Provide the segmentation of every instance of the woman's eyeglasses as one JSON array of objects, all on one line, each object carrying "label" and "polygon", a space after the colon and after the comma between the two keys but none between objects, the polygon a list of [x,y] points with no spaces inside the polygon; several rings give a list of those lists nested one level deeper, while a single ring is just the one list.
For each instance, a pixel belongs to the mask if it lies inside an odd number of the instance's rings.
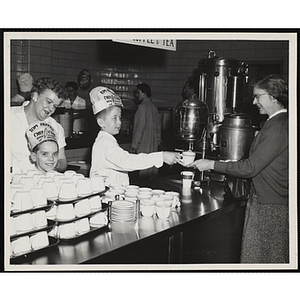
[{"label": "woman's eyeglasses", "polygon": [[253,101],[255,98],[258,100],[262,97],[261,96],[269,94],[270,93],[263,93],[259,94],[254,94],[252,97]]}]

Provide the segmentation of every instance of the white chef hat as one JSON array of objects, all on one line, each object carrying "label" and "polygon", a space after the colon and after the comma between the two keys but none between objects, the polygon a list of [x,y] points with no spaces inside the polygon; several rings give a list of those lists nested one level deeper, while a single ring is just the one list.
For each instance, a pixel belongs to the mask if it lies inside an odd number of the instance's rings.
[{"label": "white chef hat", "polygon": [[23,92],[27,92],[31,91],[31,90],[33,86],[33,78],[29,73],[25,73],[21,75],[20,75],[17,79],[19,86],[20,91]]},{"label": "white chef hat", "polygon": [[105,109],[109,107],[114,106],[124,107],[121,99],[114,91],[106,87],[100,86],[99,87],[95,87],[90,93],[90,100],[92,104],[93,113],[96,114]]},{"label": "white chef hat", "polygon": [[33,150],[35,146],[45,141],[53,141],[57,142],[56,133],[53,127],[49,124],[43,121],[33,122],[27,129],[26,132],[26,136],[30,150]]}]

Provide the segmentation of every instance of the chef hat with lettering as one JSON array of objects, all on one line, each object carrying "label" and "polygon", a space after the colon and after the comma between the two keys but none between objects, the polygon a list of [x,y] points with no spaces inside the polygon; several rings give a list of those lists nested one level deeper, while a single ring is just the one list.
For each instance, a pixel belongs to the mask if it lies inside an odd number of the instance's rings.
[{"label": "chef hat with lettering", "polygon": [[35,146],[45,141],[53,141],[57,142],[56,133],[54,129],[50,124],[46,123],[43,121],[33,122],[27,129],[26,132],[26,136],[28,143],[28,145],[31,151],[35,148]]},{"label": "chef hat with lettering", "polygon": [[90,100],[92,104],[92,107],[94,115],[95,115],[101,111],[109,107],[114,106],[124,107],[121,99],[114,91],[106,87],[98,86],[100,87],[95,87],[90,93]]},{"label": "chef hat with lettering", "polygon": [[25,73],[21,75],[17,78],[17,79],[20,91],[23,92],[27,92],[31,91],[31,90],[33,86],[33,78],[29,73]]}]

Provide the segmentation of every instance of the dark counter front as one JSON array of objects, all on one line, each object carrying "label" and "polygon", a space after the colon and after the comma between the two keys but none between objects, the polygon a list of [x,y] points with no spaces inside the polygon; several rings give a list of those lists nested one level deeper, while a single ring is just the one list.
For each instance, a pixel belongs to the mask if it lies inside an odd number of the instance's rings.
[{"label": "dark counter front", "polygon": [[[31,257],[20,263],[24,265],[54,265],[95,264],[186,264],[221,263],[239,263],[240,249],[246,197],[235,199],[224,196],[223,182],[211,182],[208,187],[201,189],[193,189],[190,198],[186,200],[182,199],[181,207],[173,210],[168,220],[160,219],[155,216],[151,217],[141,217],[135,222],[111,222],[107,228],[98,230],[90,233],[76,241],[60,242],[57,246],[47,249],[36,257]],[[149,182],[143,186],[170,191],[177,191],[181,193],[181,182],[178,174]]]}]

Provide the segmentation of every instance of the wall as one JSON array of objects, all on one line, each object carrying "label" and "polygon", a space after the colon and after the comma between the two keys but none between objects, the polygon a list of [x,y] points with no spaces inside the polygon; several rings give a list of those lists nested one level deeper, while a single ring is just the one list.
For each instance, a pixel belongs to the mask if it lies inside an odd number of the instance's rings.
[{"label": "wall", "polygon": [[[82,69],[88,69],[92,76],[92,85],[87,91],[79,90],[79,95],[89,101],[89,92],[94,86],[103,85],[113,88],[124,100],[125,106],[134,106],[134,89],[139,82],[146,82],[152,87],[152,98],[158,107],[175,107],[181,99],[181,90],[187,78],[193,75],[193,71],[197,68],[199,60],[203,58],[210,50],[214,50],[218,56],[241,60],[249,63],[249,77],[254,76],[259,72],[259,65],[280,64],[280,73],[285,76],[288,74],[288,41],[245,41],[229,40],[223,41],[213,40],[209,41],[193,40],[177,40],[177,51],[170,51],[123,44],[105,40],[39,40],[11,40],[11,95],[17,94],[16,80],[17,76],[28,71],[36,79],[46,76],[54,78],[64,84],[68,81],[77,81],[77,76]],[[86,160],[89,155],[90,149],[82,148],[83,149],[65,150],[68,161]],[[252,110],[250,100],[246,100],[249,106],[248,111]],[[258,112],[250,111],[253,115]]]},{"label": "wall", "polygon": [[133,91],[138,82],[147,82],[152,88],[153,99],[157,106],[166,107],[174,107],[181,99],[181,90],[184,83],[197,67],[199,61],[211,50],[215,50],[218,56],[237,59],[249,63],[249,71],[253,64],[253,71],[259,64],[272,63],[280,63],[280,74],[287,76],[288,72],[288,41],[249,41],[225,40],[221,41],[215,40],[208,41],[194,40],[177,40],[177,51],[168,51],[118,43],[106,40],[11,40],[11,94],[13,95],[17,93],[16,82],[17,76],[27,71],[36,79],[45,76],[50,76],[63,83],[71,80],[77,81],[77,75],[83,69],[89,70],[92,76],[92,85],[88,91],[79,90],[79,95],[87,100],[89,90],[98,85],[105,85],[115,89],[122,98],[127,106],[134,106],[133,99]]}]

